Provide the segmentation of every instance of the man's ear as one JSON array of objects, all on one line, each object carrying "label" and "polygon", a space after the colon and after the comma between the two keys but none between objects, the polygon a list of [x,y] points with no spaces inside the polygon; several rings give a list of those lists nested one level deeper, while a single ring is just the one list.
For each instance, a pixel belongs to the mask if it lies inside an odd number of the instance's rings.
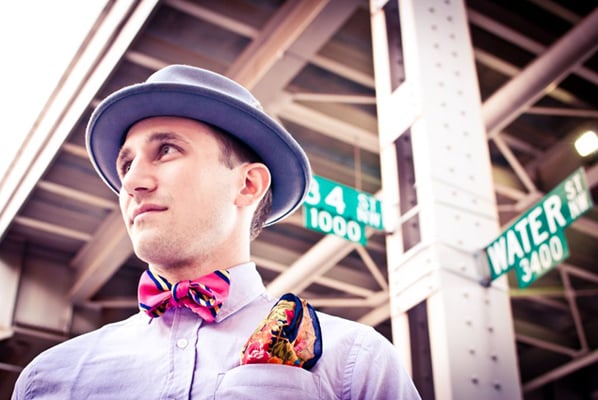
[{"label": "man's ear", "polygon": [[265,194],[270,186],[271,180],[270,172],[264,164],[256,162],[242,165],[242,171],[244,180],[241,189],[238,194],[235,204],[238,206],[246,206],[254,204],[257,205]]}]

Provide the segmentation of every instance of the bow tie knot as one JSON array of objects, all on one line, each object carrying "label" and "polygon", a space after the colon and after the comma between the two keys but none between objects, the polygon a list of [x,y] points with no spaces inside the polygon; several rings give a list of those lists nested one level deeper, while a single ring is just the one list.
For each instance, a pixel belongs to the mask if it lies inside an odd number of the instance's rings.
[{"label": "bow tie knot", "polygon": [[186,280],[172,284],[165,278],[151,272],[148,268],[141,277],[138,290],[140,309],[152,318],[159,317],[170,307],[187,307],[207,322],[213,322],[221,307],[223,301],[228,295],[230,284],[229,272],[225,270],[218,270],[194,280]]},{"label": "bow tie knot", "polygon": [[190,283],[192,283],[189,281],[182,281],[173,285],[171,291],[174,301],[177,302],[184,298],[184,297],[189,296]]}]

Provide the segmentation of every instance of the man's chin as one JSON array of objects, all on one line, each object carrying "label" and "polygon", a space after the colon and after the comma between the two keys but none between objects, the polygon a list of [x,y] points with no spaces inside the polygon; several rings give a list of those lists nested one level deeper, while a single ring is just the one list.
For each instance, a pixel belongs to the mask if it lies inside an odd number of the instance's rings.
[{"label": "man's chin", "polygon": [[156,259],[163,258],[168,252],[165,247],[167,247],[165,241],[156,236],[146,233],[139,235],[132,239],[134,251],[138,258],[148,263],[154,263]]}]

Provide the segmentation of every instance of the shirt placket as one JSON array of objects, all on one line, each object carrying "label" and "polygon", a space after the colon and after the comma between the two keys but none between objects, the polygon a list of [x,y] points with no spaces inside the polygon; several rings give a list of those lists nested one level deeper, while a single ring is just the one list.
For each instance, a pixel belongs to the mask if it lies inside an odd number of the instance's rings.
[{"label": "shirt placket", "polygon": [[197,347],[198,331],[202,321],[200,317],[192,318],[185,318],[185,314],[191,312],[185,309],[179,308],[174,310],[174,317],[169,344],[170,348],[170,368],[165,391],[163,399],[188,399],[190,396],[191,388],[196,367]]}]

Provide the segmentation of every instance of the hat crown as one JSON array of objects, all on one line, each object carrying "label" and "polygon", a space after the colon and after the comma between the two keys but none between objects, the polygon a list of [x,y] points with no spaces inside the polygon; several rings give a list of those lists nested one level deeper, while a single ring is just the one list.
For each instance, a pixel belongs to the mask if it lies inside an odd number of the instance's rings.
[{"label": "hat crown", "polygon": [[224,76],[204,69],[183,65],[171,65],[157,71],[148,77],[145,83],[174,84],[180,84],[200,87],[204,90],[210,90],[225,96],[231,97],[243,102],[261,111],[263,110],[259,101],[247,89],[236,82]]}]

